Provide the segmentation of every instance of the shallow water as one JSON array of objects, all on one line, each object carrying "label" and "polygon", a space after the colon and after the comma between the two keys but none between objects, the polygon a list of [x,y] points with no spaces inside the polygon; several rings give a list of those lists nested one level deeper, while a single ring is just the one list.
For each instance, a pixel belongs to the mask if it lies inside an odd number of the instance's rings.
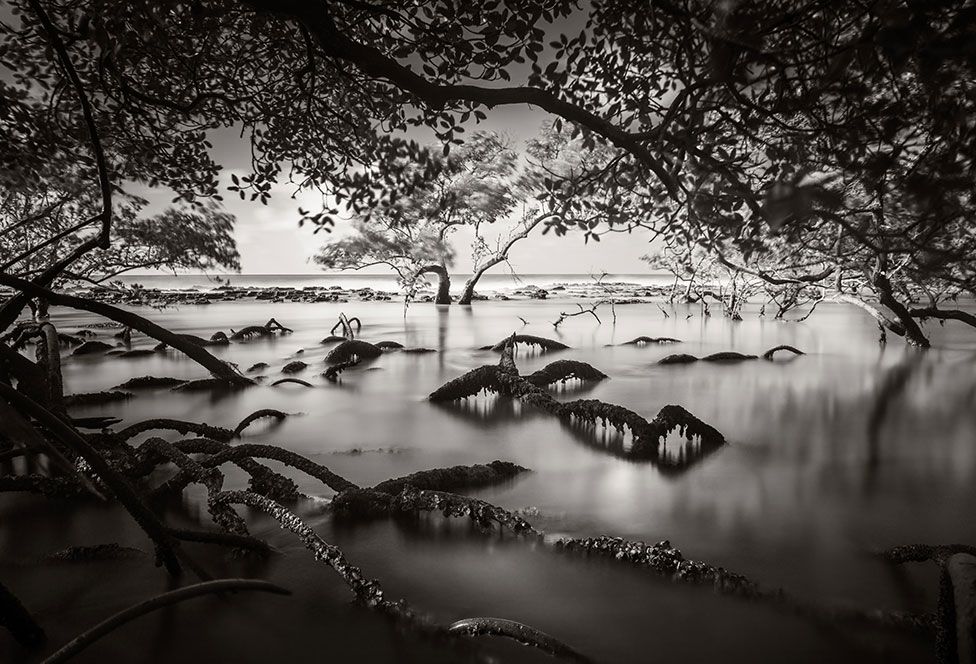
[{"label": "shallow water", "polygon": [[[589,315],[569,318],[557,333],[573,349],[545,355],[520,352],[516,360],[524,374],[560,357],[587,361],[612,377],[595,386],[559,392],[621,404],[651,419],[664,404],[679,404],[724,433],[730,444],[674,474],[606,452],[607,434],[576,429],[510,401],[484,397],[453,405],[433,405],[424,400],[430,390],[474,367],[498,361],[495,352],[473,350],[517,331],[556,337],[551,321],[573,305],[552,301],[492,301],[465,308],[412,305],[406,314],[398,303],[313,304],[236,302],[139,312],[172,330],[203,335],[277,318],[295,333],[212,350],[243,368],[267,361],[269,381],[298,356],[311,366],[300,375],[316,388],[262,386],[219,398],[143,389],[131,402],[74,410],[75,415],[116,414],[129,423],[157,415],[232,426],[249,412],[265,406],[299,414],[274,427],[254,425],[245,439],[274,442],[310,457],[362,486],[432,467],[510,460],[534,470],[506,485],[471,493],[507,508],[537,508],[529,522],[548,533],[583,537],[605,534],[649,541],[668,539],[686,554],[820,602],[919,611],[934,609],[936,573],[924,564],[893,571],[870,553],[895,544],[976,541],[972,507],[976,498],[976,335],[962,325],[928,326],[936,349],[920,356],[894,340],[881,349],[873,319],[843,305],[824,305],[805,323],[775,322],[748,311],[744,322],[700,318],[697,308],[673,307],[667,319],[655,304],[617,306],[615,326],[605,308],[600,326]],[[667,582],[637,568],[554,553],[433,517],[409,526],[385,521],[355,528],[333,526],[321,503],[306,503],[298,510],[316,530],[397,597],[445,621],[486,614],[528,622],[603,662],[684,661],[931,661],[929,645],[913,639],[830,629],[770,608]],[[456,655],[417,641],[354,605],[341,581],[274,523],[253,513],[251,531],[281,549],[268,563],[228,561],[212,550],[192,549],[218,575],[262,575],[293,589],[294,597],[242,596],[200,599],[140,620],[87,650],[77,661],[379,661],[455,661]],[[147,560],[53,566],[28,564],[31,559],[66,546],[114,541],[148,550],[146,538],[115,507],[75,507],[31,497],[0,498],[0,579],[21,596],[47,628],[54,646],[94,622],[167,586],[165,575]],[[101,391],[137,375],[204,377],[203,369],[173,352],[148,358],[68,357],[64,367],[67,392]],[[337,386],[319,377],[328,347],[319,344],[343,310],[364,320],[361,338],[436,349],[436,355],[392,353],[345,373]],[[798,346],[807,356],[733,364],[655,365],[662,356],[678,352],[703,355],[725,349],[755,354],[780,343]],[[193,499],[166,516],[172,523],[207,523],[206,511]],[[545,656],[493,642],[488,649],[505,661],[546,661]],[[611,347],[639,335],[678,337],[681,345]],[[94,319],[57,309],[54,323],[69,333]],[[287,470],[306,494],[330,498],[332,492],[314,480]],[[1,633],[0,658],[32,661]],[[227,467],[227,488],[245,487],[246,477]],[[893,389],[899,372],[908,372],[903,389]]]}]

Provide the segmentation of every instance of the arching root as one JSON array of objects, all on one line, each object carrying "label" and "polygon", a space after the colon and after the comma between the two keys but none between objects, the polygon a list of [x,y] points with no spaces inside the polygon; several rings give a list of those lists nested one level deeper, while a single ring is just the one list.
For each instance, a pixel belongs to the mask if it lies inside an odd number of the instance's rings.
[{"label": "arching root", "polygon": [[774,354],[779,351],[787,351],[794,354],[795,356],[804,355],[804,352],[792,346],[783,344],[771,348],[762,354],[761,358],[768,361],[772,361],[774,358]]},{"label": "arching root", "polygon": [[278,423],[286,418],[287,414],[281,411],[274,409],[261,409],[246,416],[234,429],[233,435],[238,438],[246,428],[252,423],[259,419],[266,418],[274,418]]},{"label": "arching root", "polygon": [[531,335],[521,334],[517,334],[506,338],[493,345],[483,346],[478,350],[491,350],[496,352],[500,352],[509,344],[521,344],[535,346],[544,351],[564,350],[570,348],[565,344],[557,340]]},{"label": "arching root", "polygon": [[307,381],[297,378],[289,377],[285,378],[279,379],[271,383],[271,387],[278,386],[284,384],[296,384],[300,385],[304,387],[313,387],[313,385]]},{"label": "arching root", "polygon": [[468,636],[499,636],[512,639],[522,644],[533,646],[552,656],[570,661],[582,663],[588,663],[593,661],[564,643],[541,631],[525,624],[505,619],[486,617],[459,620],[449,626],[447,632],[454,634],[462,634]]},{"label": "arching root", "polygon": [[606,379],[607,375],[587,363],[573,360],[557,360],[547,365],[543,368],[525,377],[525,380],[534,385],[541,387],[573,379],[585,381],[600,381]]}]

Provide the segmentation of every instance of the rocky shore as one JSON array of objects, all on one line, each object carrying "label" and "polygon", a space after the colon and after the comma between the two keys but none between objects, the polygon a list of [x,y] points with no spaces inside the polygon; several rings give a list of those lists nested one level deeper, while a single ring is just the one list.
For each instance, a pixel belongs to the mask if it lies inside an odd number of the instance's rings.
[{"label": "rocky shore", "polygon": [[[124,288],[96,287],[77,287],[65,289],[72,294],[113,304],[159,307],[179,305],[207,305],[220,302],[238,301],[295,302],[315,303],[320,302],[397,301],[403,298],[402,292],[368,288],[344,288],[340,286],[240,286],[220,285],[210,289],[188,288],[154,288],[134,286]],[[629,282],[566,282],[543,287],[528,285],[475,294],[475,300],[613,300],[615,304],[637,303],[658,300],[670,294],[670,287],[647,285]],[[431,287],[419,290],[413,302],[433,302],[435,290]],[[0,288],[0,296],[5,297],[11,293],[4,293]]]}]

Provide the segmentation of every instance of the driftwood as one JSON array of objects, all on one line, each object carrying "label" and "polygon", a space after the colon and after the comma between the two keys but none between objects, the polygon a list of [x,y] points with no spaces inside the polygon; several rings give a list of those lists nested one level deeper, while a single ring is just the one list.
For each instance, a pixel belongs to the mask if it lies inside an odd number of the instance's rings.
[{"label": "driftwood", "polygon": [[535,346],[544,352],[568,349],[570,347],[560,341],[532,335],[517,334],[500,341],[495,344],[481,347],[479,350],[491,350],[497,352],[501,352],[508,344],[521,344]]},{"label": "driftwood", "polygon": [[78,636],[44,660],[42,664],[59,664],[70,659],[98,640],[125,624],[144,615],[168,606],[207,594],[225,594],[229,592],[250,591],[257,591],[290,596],[290,591],[278,585],[265,581],[253,579],[220,579],[195,584],[161,594],[132,606],[110,617]]},{"label": "driftwood", "polygon": [[336,364],[357,358],[361,360],[377,358],[383,353],[382,349],[371,343],[359,340],[350,339],[341,343],[330,351],[325,359],[325,363],[330,364]]}]

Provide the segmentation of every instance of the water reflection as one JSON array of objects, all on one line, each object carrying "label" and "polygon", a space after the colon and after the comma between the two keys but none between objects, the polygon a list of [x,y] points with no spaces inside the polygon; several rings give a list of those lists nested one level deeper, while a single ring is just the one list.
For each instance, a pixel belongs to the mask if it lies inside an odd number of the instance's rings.
[{"label": "water reflection", "polygon": [[[865,553],[906,542],[976,541],[972,507],[976,500],[976,337],[962,325],[930,326],[935,350],[922,354],[878,346],[874,321],[858,311],[826,303],[802,325],[758,319],[751,310],[738,325],[676,305],[667,319],[654,305],[618,306],[616,326],[579,316],[560,324],[561,340],[572,347],[558,357],[588,362],[611,377],[597,384],[566,385],[566,399],[580,394],[623,406],[650,420],[664,404],[679,404],[723,433],[730,442],[719,455],[675,438],[660,451],[658,468],[628,461],[629,442],[615,432],[564,424],[511,400],[490,396],[442,406],[426,402],[426,394],[478,365],[497,362],[497,354],[473,350],[517,332],[548,337],[565,302],[476,302],[473,307],[435,307],[374,302],[356,303],[366,341],[390,340],[440,351],[430,355],[384,354],[367,370],[349,370],[338,387],[315,378],[328,347],[319,345],[345,305],[278,303],[272,313],[295,334],[210,349],[241,368],[267,361],[270,377],[301,347],[314,388],[258,386],[218,398],[162,390],[140,391],[127,402],[73,409],[74,416],[118,415],[128,424],[159,415],[231,427],[258,407],[305,413],[273,427],[248,430],[249,440],[272,442],[307,455],[362,486],[432,467],[510,460],[534,471],[513,484],[486,489],[476,494],[507,508],[539,507],[538,527],[575,536],[606,534],[653,541],[669,539],[691,555],[819,600],[918,611],[932,610],[937,579],[920,567],[893,571]],[[314,528],[393,592],[440,616],[501,615],[525,620],[571,641],[603,662],[644,662],[648,652],[669,661],[928,661],[927,647],[871,635],[868,653],[784,616],[648,579],[633,570],[556,557],[434,518],[406,524],[384,523],[339,532],[318,504],[303,508]],[[204,601],[136,625],[91,650],[89,661],[125,661],[148,643],[158,646],[145,660],[307,661],[327,640],[337,661],[452,661],[409,640],[397,642],[387,625],[351,608],[345,587],[274,522],[247,513],[253,535],[268,539],[279,552],[259,569],[198,546],[192,552],[216,574],[266,574],[297,592],[286,603],[239,599],[218,605]],[[3,561],[40,555],[66,546],[112,542],[147,548],[146,540],[125,514],[105,505],[71,506],[8,494],[0,496],[0,576],[48,621],[53,641],[62,643],[100,617],[159,591],[165,580],[150,563],[51,571],[6,567]],[[68,393],[98,392],[140,375],[204,378],[198,366],[172,351],[139,358],[65,358]],[[239,302],[180,307],[142,313],[178,332],[207,337],[214,331],[269,318],[269,305]],[[680,350],[700,356],[727,349],[756,355],[780,343],[805,350],[802,361],[660,367],[655,363],[676,346],[605,346],[642,335],[683,339]],[[214,527],[196,496],[166,513],[171,524]],[[332,496],[320,483],[269,462],[311,496]],[[528,375],[554,358],[519,350],[519,372]],[[91,321],[76,313],[54,310],[54,324],[71,331]],[[226,488],[246,487],[248,477],[228,466]],[[410,449],[410,454],[334,454],[355,449]],[[25,660],[3,641],[0,660]],[[134,334],[133,348],[150,345]],[[504,661],[525,661],[517,651]]]}]

